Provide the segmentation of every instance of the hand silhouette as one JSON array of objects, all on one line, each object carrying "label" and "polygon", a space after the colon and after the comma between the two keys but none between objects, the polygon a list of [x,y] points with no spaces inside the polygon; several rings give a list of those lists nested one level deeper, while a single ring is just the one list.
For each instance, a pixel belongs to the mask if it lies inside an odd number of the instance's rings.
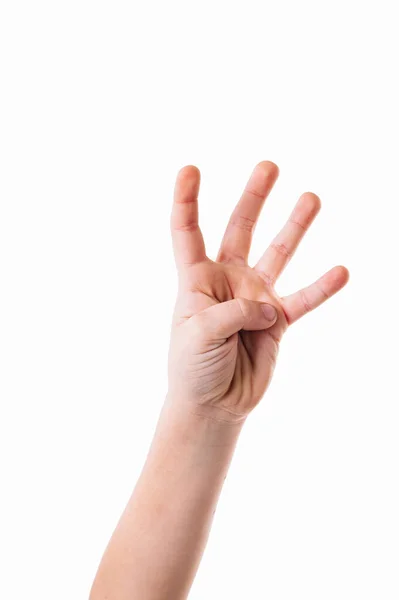
[{"label": "hand silhouette", "polygon": [[179,278],[179,289],[173,318],[169,362],[169,396],[185,403],[192,411],[221,421],[234,422],[244,420],[266,391],[274,370],[280,341],[288,326],[340,290],[348,281],[348,270],[341,266],[336,266],[311,285],[287,297],[279,297],[275,290],[275,283],[292,256],[306,231],[320,209],[320,200],[315,194],[307,192],[300,197],[288,221],[254,267],[250,267],[247,262],[253,231],[264,202],[278,176],[278,168],[273,162],[263,161],[256,166],[228,223],[216,262],[206,256],[204,241],[198,225],[198,198],[200,179],[199,169],[190,165],[182,168],[177,175],[171,221],[172,238]]}]

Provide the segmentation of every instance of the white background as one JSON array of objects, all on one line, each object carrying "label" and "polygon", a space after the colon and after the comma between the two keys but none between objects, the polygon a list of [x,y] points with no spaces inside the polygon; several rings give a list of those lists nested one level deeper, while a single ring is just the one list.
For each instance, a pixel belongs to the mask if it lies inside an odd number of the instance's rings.
[{"label": "white background", "polygon": [[256,163],[267,158],[279,164],[281,174],[256,230],[252,260],[261,254],[301,193],[310,189],[320,195],[324,208],[278,286],[283,295],[309,283],[335,264],[346,264],[352,275],[346,290],[292,327],[284,341],[272,387],[245,427],[217,510],[209,544],[192,590],[190,599],[395,599],[399,598],[398,383],[397,220],[399,196],[397,54],[399,50],[394,2],[176,2],[2,0],[0,7],[0,449],[1,453],[0,596],[9,600],[31,598],[66,600],[86,598],[102,553],[140,471],[167,388],[166,365],[170,317],[177,285],[169,236],[169,218],[175,173],[185,164],[196,164],[202,172],[200,203],[201,221],[210,257],[214,256],[229,215]]}]

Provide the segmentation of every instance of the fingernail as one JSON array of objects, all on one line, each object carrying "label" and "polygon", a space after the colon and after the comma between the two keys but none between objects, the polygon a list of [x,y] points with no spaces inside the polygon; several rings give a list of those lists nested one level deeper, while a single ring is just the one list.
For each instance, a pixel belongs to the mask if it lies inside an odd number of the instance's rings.
[{"label": "fingernail", "polygon": [[267,320],[272,321],[275,319],[276,315],[276,310],[272,305],[268,304],[262,304],[261,308]]}]

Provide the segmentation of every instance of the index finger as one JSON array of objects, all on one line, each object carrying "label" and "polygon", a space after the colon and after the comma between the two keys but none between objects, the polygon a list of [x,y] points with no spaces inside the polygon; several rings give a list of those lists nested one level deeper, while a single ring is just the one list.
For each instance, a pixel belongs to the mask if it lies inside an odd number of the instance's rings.
[{"label": "index finger", "polygon": [[182,168],[177,175],[174,192],[174,199],[171,217],[171,229],[173,245],[176,263],[178,267],[194,264],[203,261],[206,257],[204,240],[198,224],[198,197],[200,182],[200,173],[198,168],[192,165],[189,165]]}]

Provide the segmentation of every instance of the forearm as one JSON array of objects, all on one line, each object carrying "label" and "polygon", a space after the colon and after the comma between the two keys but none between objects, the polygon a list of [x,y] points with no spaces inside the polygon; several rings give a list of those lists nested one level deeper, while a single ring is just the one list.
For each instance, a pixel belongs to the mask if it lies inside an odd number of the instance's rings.
[{"label": "forearm", "polygon": [[92,588],[91,600],[136,600],[178,600],[186,598],[198,567],[206,542],[215,509],[242,425],[227,423],[176,409],[173,402],[166,402],[161,414],[152,444],[144,467],[133,493],[105,552]]}]

